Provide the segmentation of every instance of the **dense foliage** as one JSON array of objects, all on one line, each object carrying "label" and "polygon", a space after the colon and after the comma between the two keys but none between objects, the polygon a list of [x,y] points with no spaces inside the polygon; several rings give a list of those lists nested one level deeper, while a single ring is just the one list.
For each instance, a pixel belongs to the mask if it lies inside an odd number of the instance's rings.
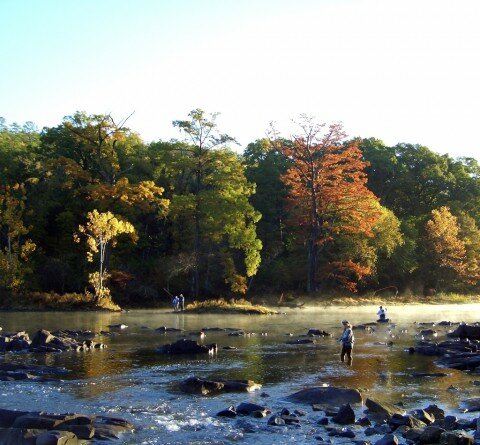
[{"label": "dense foliage", "polygon": [[[185,120],[173,121],[186,139],[146,143],[126,126],[128,119],[117,122],[109,115],[89,115],[79,112],[65,118],[58,126],[38,131],[32,123],[9,125],[0,117],[0,291],[3,295],[24,292],[86,292],[93,288],[97,296],[109,291],[120,304],[145,305],[167,300],[169,293],[184,293],[188,298],[233,296],[306,291],[316,294],[334,291],[361,292],[393,286],[404,292],[431,293],[436,291],[477,292],[480,279],[480,166],[475,159],[440,155],[423,146],[403,143],[390,147],[375,138],[348,140],[339,124],[322,125],[302,116],[298,134],[287,137],[272,133],[270,138],[250,143],[241,154],[232,149],[235,139],[218,131],[215,116],[194,109]],[[77,243],[79,235],[91,241]]]}]

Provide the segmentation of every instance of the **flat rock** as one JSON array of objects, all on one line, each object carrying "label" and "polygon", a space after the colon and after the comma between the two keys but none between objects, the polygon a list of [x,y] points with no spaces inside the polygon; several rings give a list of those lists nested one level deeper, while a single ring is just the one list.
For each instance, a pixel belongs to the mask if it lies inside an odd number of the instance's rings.
[{"label": "flat rock", "polygon": [[448,337],[457,337],[461,339],[465,338],[472,339],[480,340],[480,326],[478,325],[461,324],[452,332],[447,334]]},{"label": "flat rock", "polygon": [[460,404],[460,408],[467,411],[471,412],[480,411],[480,397],[473,397],[475,398],[471,398],[461,401]]},{"label": "flat rock", "polygon": [[313,387],[304,389],[288,396],[287,400],[294,402],[303,403],[327,407],[339,407],[348,404],[362,403],[362,398],[360,392],[355,389],[351,389],[335,387]]},{"label": "flat rock", "polygon": [[165,354],[170,354],[174,355],[181,354],[205,354],[203,353],[211,354],[217,351],[217,344],[214,343],[206,345],[199,344],[197,341],[188,339],[181,339],[176,342],[171,344],[167,344],[162,346],[157,349],[157,353],[158,352]]},{"label": "flat rock", "polygon": [[214,394],[218,394],[224,392],[252,392],[261,388],[261,385],[249,380],[217,380],[217,381],[202,379],[195,377],[190,377],[180,383],[180,389],[184,392],[191,394],[207,395]]},{"label": "flat rock", "polygon": [[378,402],[371,399],[367,397],[365,404],[368,409],[369,414],[377,414],[383,417],[388,420],[395,414],[399,414],[400,416],[404,416],[407,412],[405,410],[392,404],[384,402]]}]

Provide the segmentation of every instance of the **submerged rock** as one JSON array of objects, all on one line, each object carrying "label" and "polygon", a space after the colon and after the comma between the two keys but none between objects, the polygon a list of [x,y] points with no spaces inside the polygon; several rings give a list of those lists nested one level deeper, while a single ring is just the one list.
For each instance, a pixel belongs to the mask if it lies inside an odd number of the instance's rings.
[{"label": "submerged rock", "polygon": [[156,332],[164,333],[173,332],[182,332],[182,329],[173,328],[164,326],[162,326],[160,327],[155,329]]},{"label": "submerged rock", "polygon": [[308,338],[304,338],[306,339],[300,339],[288,341],[285,343],[291,345],[304,344],[314,344],[315,342],[315,340]]},{"label": "submerged rock", "polygon": [[309,329],[307,333],[308,336],[331,336],[332,334],[327,332],[323,330],[315,329]]}]

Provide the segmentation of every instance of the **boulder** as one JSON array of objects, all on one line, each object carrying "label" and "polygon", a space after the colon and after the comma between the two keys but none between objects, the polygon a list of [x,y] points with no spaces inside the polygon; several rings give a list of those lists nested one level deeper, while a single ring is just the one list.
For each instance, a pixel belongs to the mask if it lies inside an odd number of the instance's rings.
[{"label": "boulder", "polygon": [[408,429],[404,434],[404,438],[410,441],[414,442],[418,442],[418,441],[420,437],[423,432],[423,429],[417,428],[411,428],[413,429]]},{"label": "boulder", "polygon": [[350,429],[348,428],[336,429],[338,428],[333,428],[329,430],[328,435],[328,436],[333,437],[340,437],[349,438],[351,439],[355,437],[355,433]]},{"label": "boulder", "polygon": [[0,428],[7,428],[12,427],[13,424],[18,417],[21,417],[26,415],[29,413],[26,411],[18,411],[14,410],[0,409]]},{"label": "boulder", "polygon": [[375,445],[398,445],[399,443],[399,441],[397,437],[393,434],[386,434],[386,435],[382,437],[382,438],[375,442]]},{"label": "boulder", "polygon": [[480,340],[480,326],[476,324],[475,325],[461,324],[452,332],[447,334],[448,337],[457,337],[461,339],[465,339],[466,338],[471,339]]},{"label": "boulder", "polygon": [[274,415],[270,417],[267,423],[268,425],[273,426],[284,426],[285,424],[285,420],[283,420],[280,416],[276,415]]},{"label": "boulder", "polygon": [[31,343],[32,347],[34,347],[45,346],[55,338],[49,331],[43,329],[38,331],[37,332],[34,336]]},{"label": "boulder", "polygon": [[406,413],[405,410],[392,404],[384,402],[378,402],[371,399],[367,397],[365,404],[368,409],[369,414],[375,414],[379,415],[386,420],[389,420],[394,414],[398,414],[403,417]]},{"label": "boulder", "polygon": [[28,413],[24,415],[16,418],[12,426],[14,428],[35,429],[39,429],[48,430],[55,429],[62,423],[62,419],[60,419],[56,416],[51,416],[43,414],[32,413]]},{"label": "boulder", "polygon": [[288,341],[285,343],[291,345],[306,344],[314,344],[316,340],[304,338],[306,339],[300,339],[289,341]]},{"label": "boulder", "polygon": [[279,416],[285,421],[285,424],[290,425],[299,424],[300,422],[300,420],[298,416],[294,414],[290,414],[288,415],[284,414]]},{"label": "boulder", "polygon": [[44,432],[45,431],[29,430],[13,428],[0,428],[0,444],[5,445],[36,445],[36,435]]},{"label": "boulder", "polygon": [[342,406],[338,412],[332,419],[333,422],[341,425],[345,425],[354,424],[356,420],[355,418],[355,414],[350,404],[346,403],[348,404]]},{"label": "boulder", "polygon": [[445,418],[445,414],[444,410],[440,408],[435,404],[430,405],[424,409],[424,411],[433,416],[436,420],[440,420]]},{"label": "boulder", "polygon": [[243,402],[237,406],[236,411],[239,414],[246,415],[250,415],[255,412],[258,411],[265,412],[268,414],[272,413],[269,409],[263,406],[253,403],[247,402]]},{"label": "boulder", "polygon": [[37,436],[36,439],[35,445],[75,445],[79,444],[78,438],[74,433],[63,431],[47,431]]},{"label": "boulder", "polygon": [[158,348],[157,351],[158,352],[166,354],[190,354],[207,353],[211,354],[217,351],[217,344],[214,343],[206,345],[201,345],[196,341],[188,339],[181,339],[176,342],[171,344],[164,345]]},{"label": "boulder", "polygon": [[132,424],[127,421],[123,419],[107,417],[108,416],[96,416],[93,425],[95,429],[94,439],[105,440],[114,439],[118,439],[123,434],[127,432],[133,432],[134,428]]},{"label": "boulder", "polygon": [[431,444],[438,443],[440,440],[442,433],[446,431],[445,430],[437,426],[427,426],[422,432],[418,438],[418,442],[421,444]]},{"label": "boulder", "polygon": [[426,424],[420,420],[410,415],[402,415],[395,413],[390,417],[388,424],[391,429],[394,430],[401,426],[406,426],[410,428],[422,428],[426,426]]},{"label": "boulder", "polygon": [[207,395],[225,392],[252,392],[261,388],[261,385],[249,380],[225,380],[227,381],[219,380],[215,381],[197,378],[198,377],[190,377],[180,383],[180,389],[184,392],[191,394]]},{"label": "boulder", "polygon": [[474,441],[473,437],[461,431],[449,432],[448,431],[442,433],[440,437],[440,444],[445,445],[473,445]]},{"label": "boulder", "polygon": [[233,418],[237,416],[237,413],[235,408],[233,405],[228,408],[217,413],[217,416],[222,417],[224,417]]},{"label": "boulder", "polygon": [[309,329],[309,330],[307,333],[308,336],[331,336],[331,334],[323,330],[315,329]]},{"label": "boulder", "polygon": [[362,403],[362,398],[360,392],[355,389],[351,389],[335,387],[313,387],[304,389],[288,396],[287,399],[292,402],[312,404],[325,407],[339,407],[348,403],[351,404]]},{"label": "boulder", "polygon": [[460,408],[469,412],[471,412],[480,411],[480,397],[473,397],[475,398],[470,398],[465,400],[460,403]]},{"label": "boulder", "polygon": [[435,417],[433,413],[428,412],[427,410],[418,409],[413,411],[410,414],[417,419],[428,425],[429,425],[435,421]]},{"label": "boulder", "polygon": [[0,444],[5,445],[74,445],[95,439],[103,440],[119,438],[121,434],[133,431],[133,425],[122,419],[100,416],[87,416],[79,414],[52,414],[40,412],[29,412],[0,409]]},{"label": "boulder", "polygon": [[89,424],[87,425],[79,425],[62,423],[58,428],[63,431],[67,431],[73,433],[80,439],[85,440],[89,440],[93,438],[95,434],[95,430],[94,426]]}]

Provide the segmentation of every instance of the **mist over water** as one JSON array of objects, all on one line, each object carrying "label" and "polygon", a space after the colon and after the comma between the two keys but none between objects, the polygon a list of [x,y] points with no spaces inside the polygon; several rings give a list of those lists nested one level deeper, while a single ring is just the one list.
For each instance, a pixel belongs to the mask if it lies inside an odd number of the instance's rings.
[{"label": "mist over water", "polygon": [[[106,414],[131,420],[139,428],[134,435],[124,436],[117,444],[219,444],[236,442],[261,444],[313,443],[316,435],[324,435],[324,431],[315,423],[324,413],[313,412],[309,406],[292,405],[285,401],[286,396],[303,388],[322,384],[362,389],[367,397],[390,402],[403,402],[406,410],[424,407],[434,402],[447,411],[461,415],[457,403],[466,398],[480,395],[478,387],[473,384],[474,376],[460,371],[440,369],[434,363],[434,358],[409,354],[404,350],[417,342],[420,322],[461,321],[476,322],[479,307],[475,305],[423,306],[389,306],[387,315],[393,324],[377,325],[373,333],[356,330],[353,365],[349,367],[339,361],[340,346],[337,340],[341,333],[341,320],[347,319],[354,325],[375,321],[377,307],[314,308],[287,310],[285,314],[272,316],[187,314],[162,311],[133,311],[122,313],[0,313],[0,324],[4,332],[25,330],[32,336],[39,329],[89,329],[95,332],[108,331],[108,325],[124,323],[129,327],[123,330],[110,330],[113,334],[94,338],[108,345],[107,349],[79,353],[73,352],[50,354],[10,353],[0,357],[0,361],[65,367],[71,371],[62,381],[42,382],[0,382],[0,407],[10,409]],[[216,417],[216,413],[230,405],[237,405],[245,400],[264,405],[276,412],[285,407],[304,409],[308,414],[299,427],[269,427],[266,420],[247,417],[224,419]],[[251,393],[232,393],[211,397],[192,396],[178,391],[177,384],[189,376],[207,378],[250,379],[263,385],[262,390]],[[217,343],[219,348],[216,355],[169,356],[156,353],[157,347],[187,336],[208,327],[233,328],[257,334],[243,337],[228,336],[228,332],[208,332],[203,343]],[[319,338],[315,344],[291,345],[285,343],[306,333],[310,327],[331,332],[333,337]],[[412,378],[411,372],[440,372],[448,372],[447,378]],[[160,334],[154,330],[161,326],[183,329],[182,333]],[[440,341],[448,328],[436,326]],[[236,350],[223,350],[224,346],[235,346]],[[363,407],[356,407],[356,413],[361,416]]]}]

